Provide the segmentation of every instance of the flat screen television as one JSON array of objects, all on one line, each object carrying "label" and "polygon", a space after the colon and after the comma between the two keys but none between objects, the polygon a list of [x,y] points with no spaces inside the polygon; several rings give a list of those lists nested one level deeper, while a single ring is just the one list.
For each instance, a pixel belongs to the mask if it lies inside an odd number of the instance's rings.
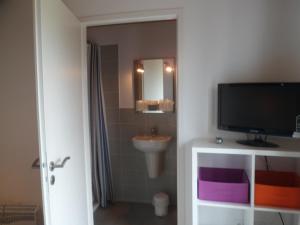
[{"label": "flat screen television", "polygon": [[[300,113],[300,83],[235,83],[231,84],[218,84],[218,129],[225,130],[257,134],[257,137],[261,137],[261,135],[265,135],[286,136],[291,137],[296,128],[296,118]],[[238,141],[240,143],[254,146],[273,147],[277,145],[266,142],[260,138],[253,140]]]}]

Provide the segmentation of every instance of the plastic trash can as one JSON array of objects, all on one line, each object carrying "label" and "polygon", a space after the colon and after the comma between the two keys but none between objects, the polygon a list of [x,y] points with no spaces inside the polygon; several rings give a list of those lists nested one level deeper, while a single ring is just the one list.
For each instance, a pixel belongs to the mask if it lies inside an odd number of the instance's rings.
[{"label": "plastic trash can", "polygon": [[165,193],[162,192],[155,194],[153,198],[153,203],[155,210],[155,215],[158,216],[166,216],[168,213],[169,200],[169,196]]}]

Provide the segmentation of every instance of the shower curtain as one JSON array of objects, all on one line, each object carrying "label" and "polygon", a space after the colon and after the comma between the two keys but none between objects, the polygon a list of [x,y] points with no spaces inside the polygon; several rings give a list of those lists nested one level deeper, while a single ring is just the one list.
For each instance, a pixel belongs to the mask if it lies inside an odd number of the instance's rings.
[{"label": "shower curtain", "polygon": [[95,208],[101,207],[106,208],[113,199],[111,165],[109,150],[107,130],[106,123],[105,108],[102,84],[101,76],[100,59],[101,56],[100,51],[100,47],[93,43],[89,43],[87,48],[88,58],[88,72],[89,94],[89,108],[90,122],[91,144],[92,175],[93,201]]}]

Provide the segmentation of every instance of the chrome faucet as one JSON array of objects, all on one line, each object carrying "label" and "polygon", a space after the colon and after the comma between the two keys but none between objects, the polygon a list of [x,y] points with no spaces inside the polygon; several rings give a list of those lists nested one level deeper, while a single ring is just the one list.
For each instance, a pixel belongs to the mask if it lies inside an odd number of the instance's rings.
[{"label": "chrome faucet", "polygon": [[158,134],[158,130],[157,127],[152,127],[150,131],[151,135],[152,136],[156,136]]}]

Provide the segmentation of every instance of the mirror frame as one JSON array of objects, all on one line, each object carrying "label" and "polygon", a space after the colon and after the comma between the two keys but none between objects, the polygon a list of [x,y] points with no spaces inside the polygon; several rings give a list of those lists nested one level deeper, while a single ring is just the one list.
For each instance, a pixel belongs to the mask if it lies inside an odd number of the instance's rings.
[{"label": "mirror frame", "polygon": [[[136,112],[139,113],[175,113],[176,111],[176,101],[177,97],[176,97],[177,77],[177,66],[176,57],[162,57],[160,58],[145,58],[135,59],[133,63],[133,81],[134,101],[134,107]],[[137,101],[142,100],[142,90],[142,83],[141,74],[137,72],[138,65],[141,64],[141,61],[146,60],[154,60],[156,59],[169,60],[173,60],[174,64],[173,79],[173,97],[172,101],[174,102],[173,110],[168,112],[159,110],[153,110],[141,111],[137,110],[136,103]]]}]

